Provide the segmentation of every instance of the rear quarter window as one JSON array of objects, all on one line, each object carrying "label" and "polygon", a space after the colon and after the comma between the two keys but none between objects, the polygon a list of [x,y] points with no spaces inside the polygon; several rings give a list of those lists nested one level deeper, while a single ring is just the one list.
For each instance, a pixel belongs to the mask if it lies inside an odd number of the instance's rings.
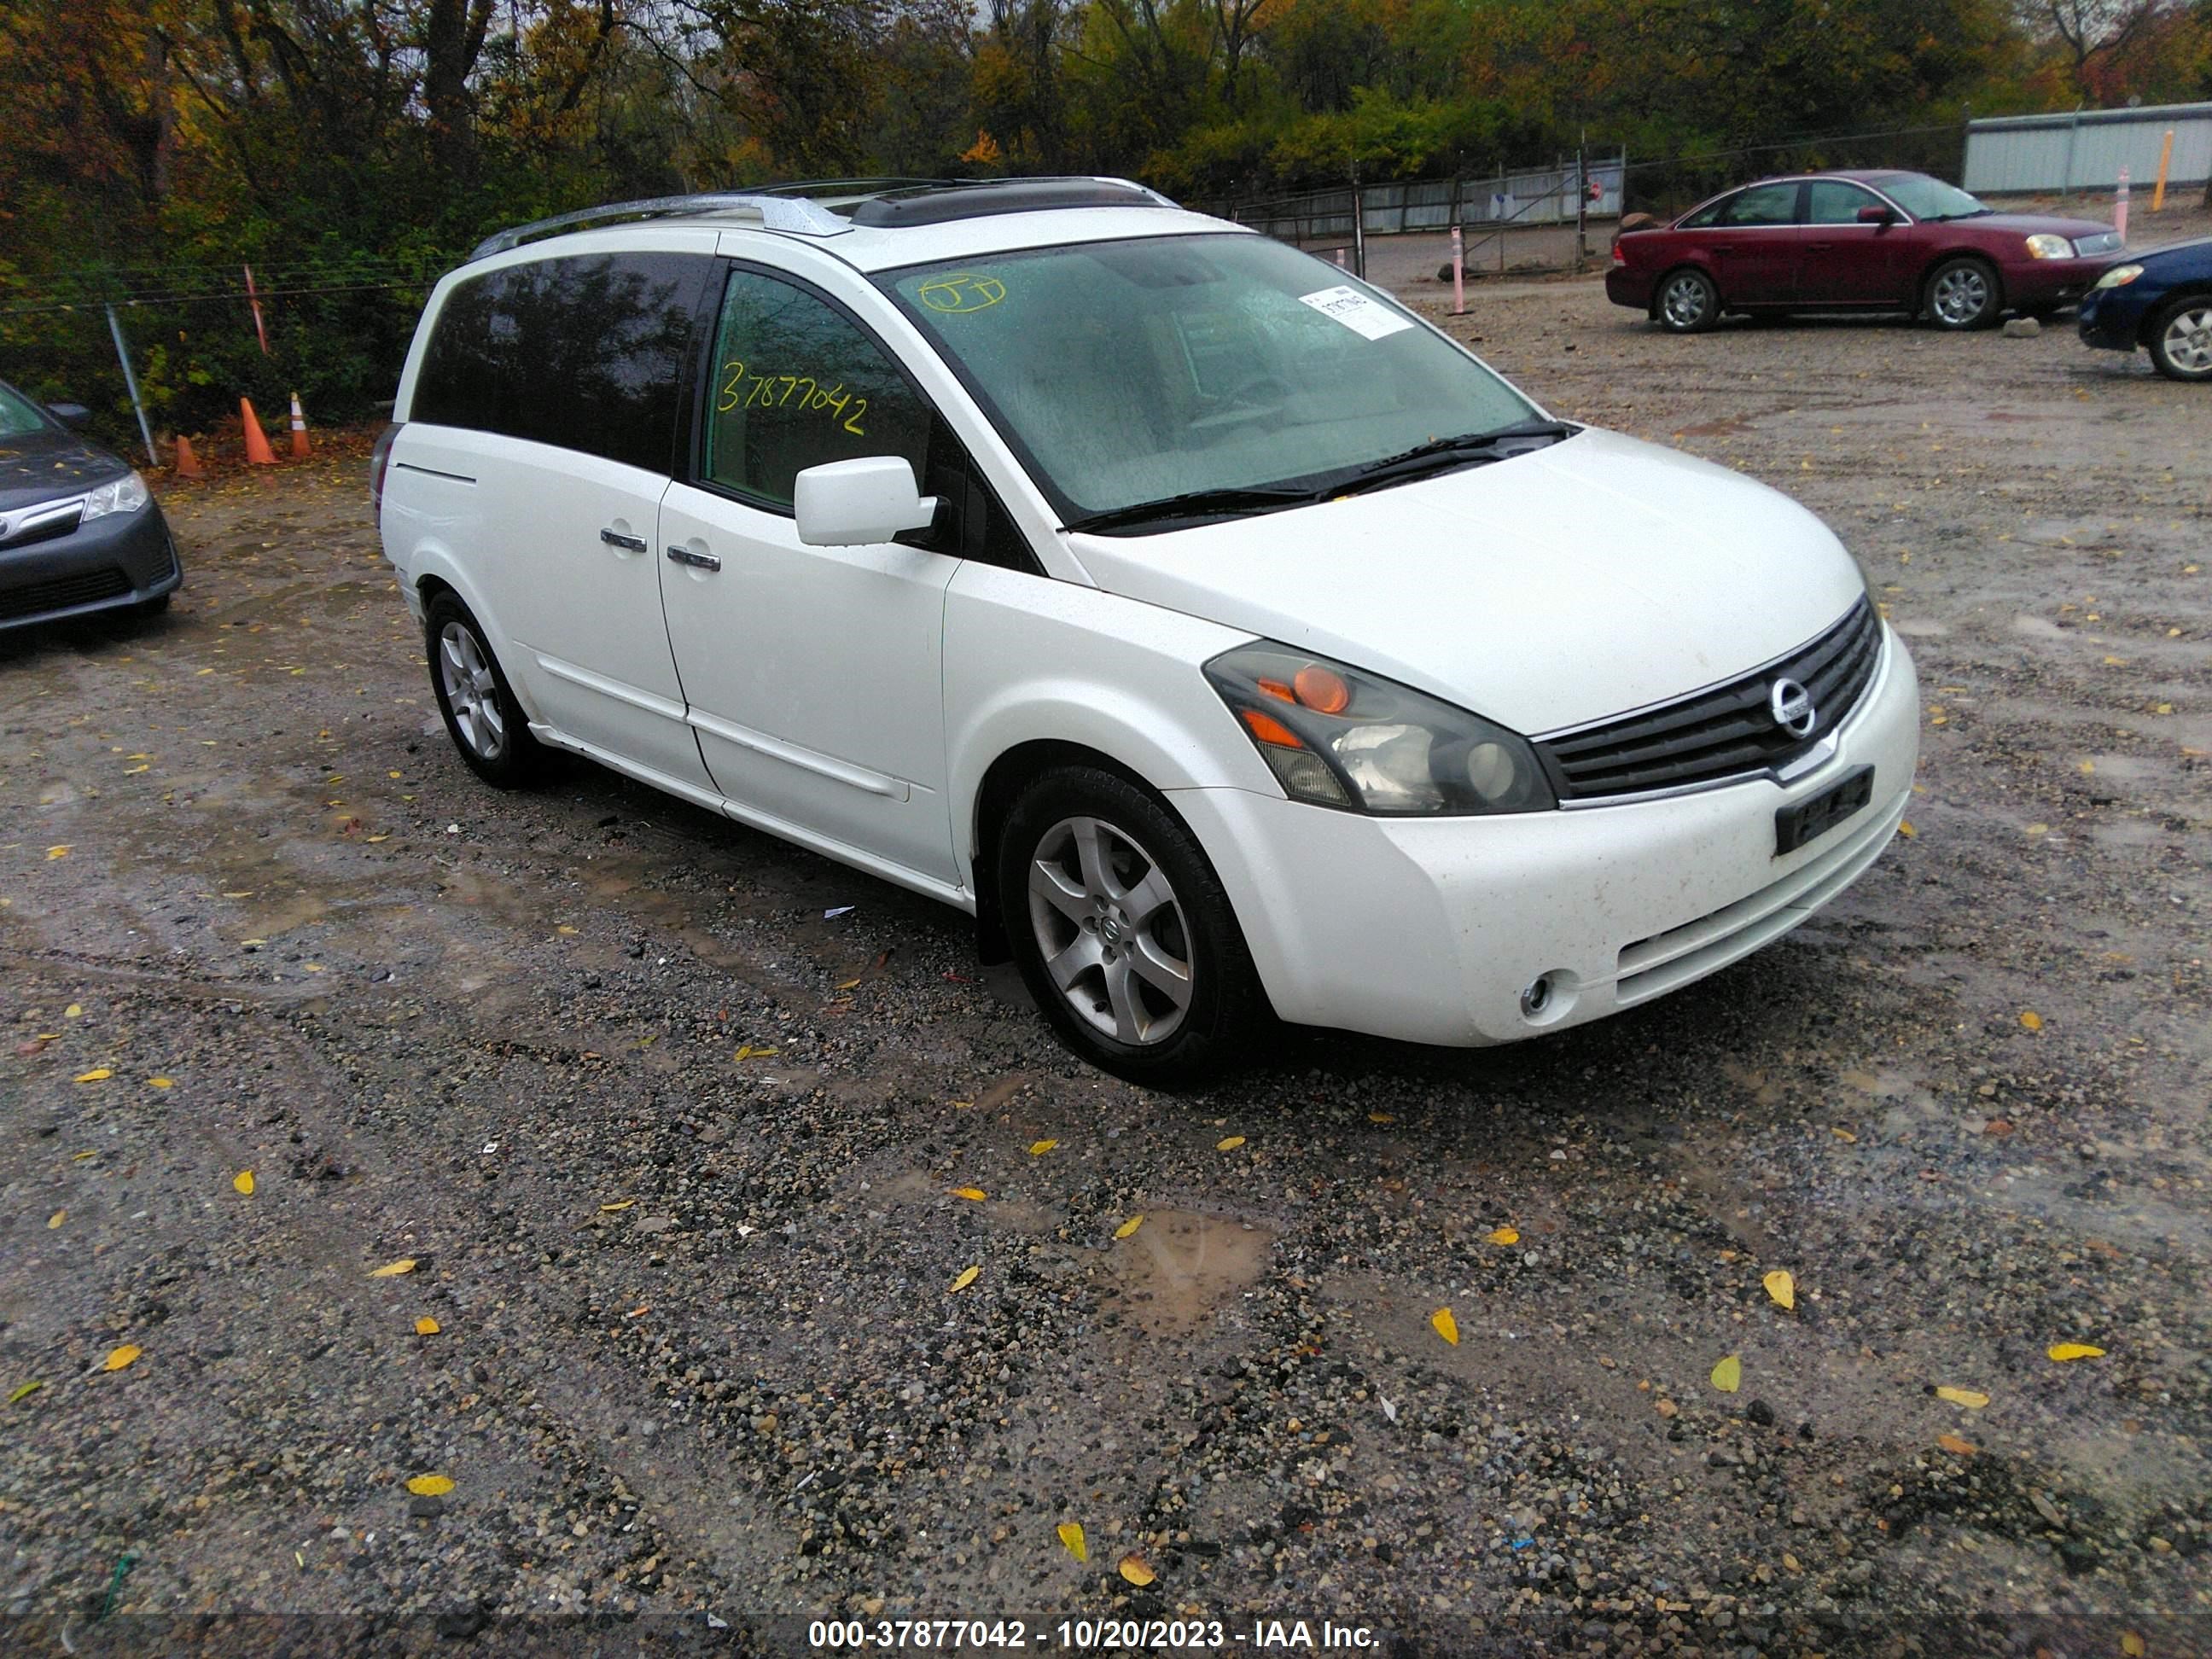
[{"label": "rear quarter window", "polygon": [[441,307],[417,380],[409,415],[412,421],[465,428],[578,451],[666,474],[672,471],[683,371],[712,258],[703,255],[644,252],[551,258],[507,267],[458,284]]}]

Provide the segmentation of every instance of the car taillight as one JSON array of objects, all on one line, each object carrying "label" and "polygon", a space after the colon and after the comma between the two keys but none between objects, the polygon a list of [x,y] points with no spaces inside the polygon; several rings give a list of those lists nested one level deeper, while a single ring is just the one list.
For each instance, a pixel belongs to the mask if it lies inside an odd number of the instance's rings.
[{"label": "car taillight", "polygon": [[386,474],[397,437],[404,428],[403,424],[388,425],[377,439],[372,451],[370,487],[373,519],[380,519],[380,507]]},{"label": "car taillight", "polygon": [[1611,245],[1610,253],[1612,264],[1625,264],[1626,261],[1620,240],[1617,236]]}]

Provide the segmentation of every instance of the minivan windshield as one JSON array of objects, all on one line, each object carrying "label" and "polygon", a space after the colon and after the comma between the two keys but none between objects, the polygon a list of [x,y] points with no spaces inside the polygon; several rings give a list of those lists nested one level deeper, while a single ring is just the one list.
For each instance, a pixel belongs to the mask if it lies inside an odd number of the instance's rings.
[{"label": "minivan windshield", "polygon": [[1931,177],[1917,173],[1883,177],[1875,181],[1880,189],[1914,219],[1924,222],[1948,220],[1989,215],[1993,211],[1968,192]]},{"label": "minivan windshield", "polygon": [[1392,302],[1310,256],[1257,234],[1224,232],[1065,246],[892,271],[878,279],[946,356],[1071,524],[1192,496],[1194,514],[1290,505],[1428,446],[1449,447],[1462,465],[1498,455],[1449,441],[1526,427],[1548,439],[1560,435],[1517,391]]}]

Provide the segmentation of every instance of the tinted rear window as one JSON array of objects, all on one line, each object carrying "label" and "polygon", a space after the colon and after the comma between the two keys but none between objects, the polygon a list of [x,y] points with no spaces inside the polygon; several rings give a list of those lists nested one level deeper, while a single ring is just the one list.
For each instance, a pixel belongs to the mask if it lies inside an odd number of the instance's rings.
[{"label": "tinted rear window", "polygon": [[670,472],[675,451],[679,384],[702,285],[714,261],[703,254],[636,253],[548,259],[508,267],[460,284],[447,296],[419,373],[410,410],[413,420],[487,431],[586,453],[663,473]]}]

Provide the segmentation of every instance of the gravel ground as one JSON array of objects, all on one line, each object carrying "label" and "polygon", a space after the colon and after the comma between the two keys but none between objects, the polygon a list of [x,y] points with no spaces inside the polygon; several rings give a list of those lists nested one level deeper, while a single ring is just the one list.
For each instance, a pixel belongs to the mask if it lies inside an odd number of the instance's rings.
[{"label": "gravel ground", "polygon": [[1459,328],[1555,410],[1677,443],[1783,486],[1829,518],[1868,566],[1919,658],[1928,713],[1913,833],[1812,926],[1700,985],[1613,1020],[1509,1050],[1461,1054],[1297,1033],[1260,1070],[1198,1096],[1150,1094],[1075,1066],[952,914],[580,764],[526,796],[477,785],[437,728],[422,653],[374,544],[356,453],[167,492],[189,584],[165,621],[9,636],[0,647],[0,1389],[43,1384],[0,1410],[0,1598],[17,1652],[405,1650],[473,1633],[479,1650],[541,1651],[554,1639],[803,1650],[805,1616],[1027,1618],[1032,1646],[1067,1615],[1218,1618],[1232,1649],[1293,1618],[1362,1626],[1394,1654],[2203,1653],[2212,1644],[2207,968],[2212,399],[2070,337],[1946,337],[1893,322],[1771,325],[1662,337],[1581,283],[1487,292]]}]

